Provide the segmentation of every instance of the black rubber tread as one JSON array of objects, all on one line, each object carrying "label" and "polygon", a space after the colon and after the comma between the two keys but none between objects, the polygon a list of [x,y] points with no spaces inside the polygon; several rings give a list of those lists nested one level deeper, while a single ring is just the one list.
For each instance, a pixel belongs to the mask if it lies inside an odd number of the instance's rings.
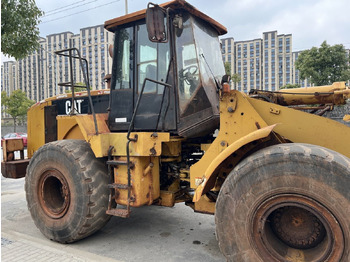
[{"label": "black rubber tread", "polygon": [[341,261],[350,261],[350,159],[334,151],[314,145],[296,143],[275,145],[261,150],[248,157],[237,165],[231,172],[221,188],[216,205],[215,221],[216,225],[216,234],[221,251],[229,261],[265,261],[252,246],[252,241],[249,235],[250,230],[249,215],[254,213],[254,206],[268,196],[281,193],[293,193],[305,195],[320,202],[335,216],[342,228],[344,235],[345,247]]},{"label": "black rubber tread", "polygon": [[[109,221],[110,217],[106,212],[108,205],[109,191],[107,185],[110,179],[108,174],[106,165],[100,160],[96,159],[88,143],[82,140],[61,140],[46,144],[37,151],[33,156],[28,166],[25,184],[26,195],[28,208],[36,225],[45,236],[52,240],[63,243],[71,243],[86,237],[92,234],[101,228]],[[61,219],[53,219],[45,214],[39,204],[37,193],[37,183],[42,171],[49,167],[59,169],[65,176],[68,182],[71,193],[74,197],[71,201],[68,211]]]}]

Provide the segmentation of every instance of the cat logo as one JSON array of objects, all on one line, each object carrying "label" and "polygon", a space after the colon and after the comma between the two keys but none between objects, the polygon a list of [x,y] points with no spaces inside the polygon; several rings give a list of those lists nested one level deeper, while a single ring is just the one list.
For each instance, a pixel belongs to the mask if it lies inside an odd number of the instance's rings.
[{"label": "cat logo", "polygon": [[67,115],[71,114],[73,109],[74,109],[78,112],[73,112],[76,113],[81,114],[81,103],[85,100],[81,99],[78,99],[80,100],[75,100],[74,103],[74,108],[72,108],[72,102],[71,100],[67,100],[65,104],[65,110]]}]

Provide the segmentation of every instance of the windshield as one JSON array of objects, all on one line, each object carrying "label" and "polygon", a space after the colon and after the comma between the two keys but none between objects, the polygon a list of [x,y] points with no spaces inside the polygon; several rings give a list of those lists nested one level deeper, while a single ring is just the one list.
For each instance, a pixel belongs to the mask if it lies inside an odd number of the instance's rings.
[{"label": "windshield", "polygon": [[182,117],[187,116],[211,107],[217,104],[216,84],[214,78],[221,79],[225,71],[221,56],[220,46],[217,32],[202,21],[185,13],[183,16],[183,25],[182,29],[176,28],[176,49],[178,73],[179,97],[180,114]]},{"label": "windshield", "polygon": [[205,24],[199,19],[195,18],[193,26],[194,37],[196,45],[197,51],[197,56],[199,61],[201,77],[204,86],[216,86],[214,79],[214,76],[219,84],[223,76],[224,76],[225,72],[220,45],[217,32],[212,28]]}]

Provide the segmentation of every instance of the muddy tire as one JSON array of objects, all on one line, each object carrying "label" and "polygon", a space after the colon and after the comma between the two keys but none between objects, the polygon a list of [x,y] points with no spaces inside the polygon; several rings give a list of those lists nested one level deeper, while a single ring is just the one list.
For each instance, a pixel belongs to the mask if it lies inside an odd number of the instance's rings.
[{"label": "muddy tire", "polygon": [[63,243],[68,243],[76,241],[86,237],[92,234],[104,226],[108,221],[110,216],[106,215],[108,204],[109,191],[107,185],[109,181],[106,165],[101,161],[96,159],[90,147],[87,142],[80,140],[62,140],[46,144],[37,151],[32,158],[28,167],[25,182],[26,197],[29,211],[36,225],[45,236],[51,240]]},{"label": "muddy tire", "polygon": [[216,213],[215,217],[217,237],[221,251],[226,257],[228,261],[315,261],[350,261],[350,159],[338,153],[321,147],[304,144],[282,144],[266,148],[255,153],[244,160],[230,173],[220,191],[216,205]]}]

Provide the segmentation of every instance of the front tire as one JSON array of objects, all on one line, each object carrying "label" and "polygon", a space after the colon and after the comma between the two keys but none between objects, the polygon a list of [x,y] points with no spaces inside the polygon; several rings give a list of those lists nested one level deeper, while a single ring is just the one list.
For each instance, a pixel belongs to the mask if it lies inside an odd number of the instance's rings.
[{"label": "front tire", "polygon": [[109,181],[106,165],[101,161],[96,159],[88,143],[82,140],[62,140],[49,143],[40,148],[34,155],[31,160],[28,167],[25,183],[26,196],[28,208],[36,225],[45,236],[51,240],[63,243],[70,243],[86,237],[92,234],[104,226],[108,221],[110,216],[106,214],[109,192],[107,185]]},{"label": "front tire", "polygon": [[321,147],[303,144],[282,144],[266,148],[255,153],[244,160],[230,173],[221,189],[216,206],[216,230],[220,249],[229,261],[322,261],[350,261],[350,160],[341,154]]}]

